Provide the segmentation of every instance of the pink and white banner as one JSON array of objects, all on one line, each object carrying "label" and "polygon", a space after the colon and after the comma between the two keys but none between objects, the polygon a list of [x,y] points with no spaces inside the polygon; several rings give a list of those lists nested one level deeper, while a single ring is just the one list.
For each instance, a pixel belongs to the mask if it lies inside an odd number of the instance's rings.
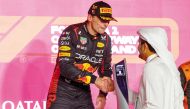
[{"label": "pink and white banner", "polygon": [[[50,81],[54,68],[57,51],[57,42],[62,30],[71,24],[85,21],[88,10],[92,3],[97,0],[0,0],[0,109],[45,109],[46,99]],[[175,57],[177,66],[190,59],[190,54],[189,50],[190,46],[190,33],[189,29],[190,19],[190,0],[109,0],[104,0],[112,6],[113,10],[113,15],[119,22],[111,22],[106,31],[111,37],[112,40],[113,64],[124,58],[126,58],[128,64],[129,88],[138,93],[139,82],[144,62],[138,58],[138,52],[137,48],[138,36],[136,32],[138,28],[150,26],[159,26],[165,28],[168,33],[169,48]],[[113,92],[108,95],[106,109],[116,109],[117,107],[116,94]],[[92,91],[94,103],[97,95],[98,90],[92,84]],[[129,108],[133,109],[133,105]]]}]

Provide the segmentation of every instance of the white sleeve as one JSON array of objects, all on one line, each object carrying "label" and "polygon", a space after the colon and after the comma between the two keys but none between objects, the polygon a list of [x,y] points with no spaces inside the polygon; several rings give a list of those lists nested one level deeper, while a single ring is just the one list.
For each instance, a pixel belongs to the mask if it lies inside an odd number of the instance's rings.
[{"label": "white sleeve", "polygon": [[135,92],[129,88],[128,90],[129,100],[130,105],[131,104],[135,104],[136,100],[137,100],[138,94],[139,93]]},{"label": "white sleeve", "polygon": [[163,78],[164,74],[163,72],[164,72],[163,68],[158,65],[152,66],[148,65],[150,66],[148,66],[144,69],[143,80],[143,84],[144,84],[146,97],[145,98],[145,104],[143,104],[143,109],[161,109],[163,108],[164,98],[164,82]]}]

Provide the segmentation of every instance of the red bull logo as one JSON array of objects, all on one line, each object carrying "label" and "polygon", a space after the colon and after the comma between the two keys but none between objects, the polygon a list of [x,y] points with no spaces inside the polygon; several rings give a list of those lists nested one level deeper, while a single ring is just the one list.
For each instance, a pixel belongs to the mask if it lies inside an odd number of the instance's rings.
[{"label": "red bull logo", "polygon": [[79,69],[83,71],[86,71],[92,73],[96,71],[96,68],[94,68],[88,63],[84,63],[82,64],[75,64],[75,66]]},{"label": "red bull logo", "polygon": [[82,77],[78,79],[78,80],[83,82],[87,84],[89,84],[91,79],[91,77],[89,76],[84,76],[86,77]]}]

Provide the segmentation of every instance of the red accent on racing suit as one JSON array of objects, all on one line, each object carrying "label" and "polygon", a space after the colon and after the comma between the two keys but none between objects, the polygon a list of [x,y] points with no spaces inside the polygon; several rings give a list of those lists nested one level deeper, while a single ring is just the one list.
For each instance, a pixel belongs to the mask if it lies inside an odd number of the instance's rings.
[{"label": "red accent on racing suit", "polygon": [[[102,34],[98,34],[95,38],[95,36],[90,35],[86,27],[86,22],[83,23],[81,23],[68,26],[62,33],[59,39],[58,46],[59,44],[59,49],[55,68],[51,82],[48,94],[47,101],[47,108],[56,109],[61,109],[79,108],[82,104],[83,109],[87,108],[88,109],[94,109],[91,97],[89,84],[94,83],[97,77],[93,74],[96,70],[100,77],[106,76],[111,77],[112,73],[111,64],[111,39],[106,33]],[[75,102],[76,98],[78,100]]]}]

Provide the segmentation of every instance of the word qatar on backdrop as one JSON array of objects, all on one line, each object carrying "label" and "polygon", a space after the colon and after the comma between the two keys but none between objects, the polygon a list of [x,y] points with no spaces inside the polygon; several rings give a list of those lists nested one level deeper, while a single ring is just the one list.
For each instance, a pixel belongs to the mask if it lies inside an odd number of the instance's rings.
[{"label": "word qatar on backdrop", "polygon": [[16,102],[10,101],[4,101],[1,105],[1,109],[46,109],[46,101],[20,101]]}]

